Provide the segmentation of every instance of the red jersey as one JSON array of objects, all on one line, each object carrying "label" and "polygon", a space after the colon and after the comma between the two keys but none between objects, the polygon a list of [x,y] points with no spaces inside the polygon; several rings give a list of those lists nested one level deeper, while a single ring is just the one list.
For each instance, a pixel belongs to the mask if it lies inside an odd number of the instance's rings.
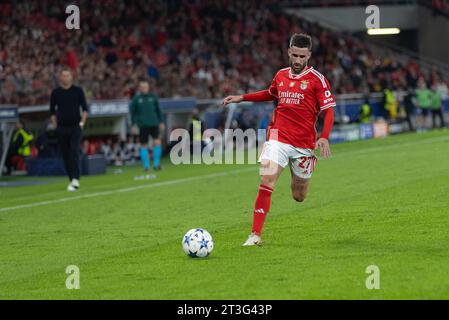
[{"label": "red jersey", "polygon": [[[319,114],[322,110],[336,106],[334,98],[330,90],[330,85],[326,78],[312,67],[307,67],[299,74],[292,74],[290,68],[285,68],[278,71],[273,80],[268,92],[278,99],[278,105],[274,111],[269,128],[268,137],[291,145],[295,147],[313,149],[315,148],[316,136],[316,129],[315,127]],[[278,137],[274,134],[273,129],[277,129]]]}]

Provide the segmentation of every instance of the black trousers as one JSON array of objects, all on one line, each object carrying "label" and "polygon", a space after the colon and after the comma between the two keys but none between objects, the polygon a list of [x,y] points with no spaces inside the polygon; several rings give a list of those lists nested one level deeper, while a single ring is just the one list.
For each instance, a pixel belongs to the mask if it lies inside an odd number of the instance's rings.
[{"label": "black trousers", "polygon": [[433,128],[436,128],[436,117],[438,116],[440,119],[440,126],[442,129],[445,125],[444,121],[444,117],[443,112],[441,107],[440,109],[432,110],[432,122]]},{"label": "black trousers", "polygon": [[61,150],[65,168],[70,181],[73,179],[80,179],[80,154],[81,150],[80,146],[81,140],[81,127],[57,127],[56,131],[59,145]]}]

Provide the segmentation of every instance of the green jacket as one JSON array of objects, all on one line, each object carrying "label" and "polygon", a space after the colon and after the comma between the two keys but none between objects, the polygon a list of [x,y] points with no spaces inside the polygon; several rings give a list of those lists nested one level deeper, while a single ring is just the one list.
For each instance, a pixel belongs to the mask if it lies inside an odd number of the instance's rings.
[{"label": "green jacket", "polygon": [[132,125],[137,124],[139,128],[146,126],[159,126],[162,120],[158,97],[155,94],[150,93],[146,94],[138,94],[134,96],[130,104],[130,109],[131,119]]},{"label": "green jacket", "polygon": [[417,106],[420,108],[430,108],[432,104],[432,95],[430,90],[426,88],[422,89],[416,89]]},{"label": "green jacket", "polygon": [[432,99],[432,103],[431,107],[432,109],[437,110],[441,109],[442,105],[442,96],[440,92],[436,90],[433,90],[431,93]]}]

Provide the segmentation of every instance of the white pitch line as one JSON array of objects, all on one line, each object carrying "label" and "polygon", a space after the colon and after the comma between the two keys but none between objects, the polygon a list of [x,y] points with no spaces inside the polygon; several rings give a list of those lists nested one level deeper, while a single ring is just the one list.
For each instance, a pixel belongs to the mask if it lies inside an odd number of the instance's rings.
[{"label": "white pitch line", "polygon": [[[34,207],[59,203],[87,198],[109,195],[116,193],[128,192],[142,189],[158,187],[206,179],[238,173],[244,172],[255,171],[255,168],[245,168],[247,169],[236,170],[217,173],[206,175],[166,181],[133,187],[124,188],[113,190],[82,195],[73,197],[68,197],[55,200],[50,200],[3,208],[0,208],[0,213],[20,209],[30,208]],[[381,147],[374,147],[364,150],[355,150],[337,154],[332,156],[331,159],[336,157],[368,154],[374,152],[401,147],[444,141],[449,141],[449,136],[443,136],[441,137],[430,138],[417,141],[401,143],[396,143]]]},{"label": "white pitch line", "polygon": [[158,187],[195,181],[207,179],[239,173],[253,171],[255,171],[255,168],[248,168],[244,169],[222,172],[199,176],[173,180],[165,181],[144,185],[113,190],[94,193],[88,194],[72,197],[68,197],[55,200],[50,200],[38,202],[15,206],[10,207],[0,208],[0,212],[4,212],[28,208],[66,202],[70,201],[101,196],[109,195],[117,193],[129,192],[142,189]]}]

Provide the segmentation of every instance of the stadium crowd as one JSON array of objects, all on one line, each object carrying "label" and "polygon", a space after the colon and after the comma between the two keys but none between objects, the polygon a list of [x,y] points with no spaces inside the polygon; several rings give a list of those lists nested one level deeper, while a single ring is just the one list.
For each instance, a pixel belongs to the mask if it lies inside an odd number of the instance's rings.
[{"label": "stadium crowd", "polygon": [[435,13],[439,13],[449,16],[449,1],[447,0],[432,0],[431,5]]},{"label": "stadium crowd", "polygon": [[429,87],[439,79],[436,69],[429,74],[424,74],[415,60],[401,64],[395,54],[385,51],[385,55],[379,57],[363,42],[353,37],[329,31],[317,25],[283,13],[275,0],[254,0],[246,1],[228,0],[206,1],[182,0],[154,1],[149,6],[145,0],[127,1],[123,0],[79,1],[81,20],[81,30],[67,30],[65,24],[66,15],[64,4],[56,0],[41,1],[24,1],[0,4],[0,103],[14,103],[20,105],[47,104],[51,90],[57,83],[56,72],[62,65],[68,66],[73,70],[76,80],[85,89],[88,100],[130,97],[139,78],[148,77],[152,81],[155,92],[162,97],[194,96],[198,98],[220,98],[231,93],[240,93],[265,88],[278,68],[285,65],[288,38],[294,32],[305,32],[313,35],[314,49],[312,64],[329,78],[335,93],[381,92],[387,83],[395,88],[416,87],[419,77],[424,77]]}]

